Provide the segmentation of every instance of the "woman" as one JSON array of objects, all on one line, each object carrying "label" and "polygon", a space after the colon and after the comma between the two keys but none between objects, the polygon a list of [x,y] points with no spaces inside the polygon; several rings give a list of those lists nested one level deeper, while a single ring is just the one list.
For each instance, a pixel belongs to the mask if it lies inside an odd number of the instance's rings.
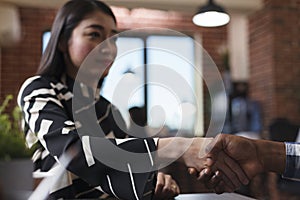
[{"label": "woman", "polygon": [[[88,127],[91,118],[87,117],[81,121],[75,120],[73,114],[82,112],[90,116],[90,111],[95,111],[97,116],[97,124],[105,135],[110,134],[110,141],[119,148],[141,153],[150,153],[168,146],[170,139],[152,139],[115,139],[126,137],[124,123],[118,110],[105,99],[99,96],[99,91],[103,78],[107,75],[116,55],[116,46],[113,40],[105,41],[117,33],[116,20],[110,8],[105,4],[96,0],[71,0],[60,9],[53,24],[50,41],[42,57],[41,62],[37,75],[26,80],[19,92],[18,103],[22,109],[25,121],[25,129],[26,139],[29,146],[37,145],[37,150],[33,156],[34,166],[34,176],[37,180],[55,174],[56,167],[64,164],[58,160],[60,156],[72,150],[74,154],[69,164],[65,166],[67,170],[55,185],[51,186],[50,190],[49,199],[70,198],[105,198],[110,196],[122,199],[166,199],[174,197],[180,192],[177,184],[170,176],[151,170],[142,173],[126,172],[115,169],[104,164],[90,152],[90,146],[81,141],[80,130],[89,131],[88,135],[104,137],[95,130]],[[202,142],[211,140],[199,138],[194,140],[182,138],[177,138],[175,147],[171,147],[172,155],[166,151],[161,151],[156,155],[155,161],[162,159],[175,159],[179,157],[189,167],[193,167],[200,171],[206,166],[212,165],[207,158],[198,156]],[[235,162],[231,169],[222,162],[214,164],[215,168],[221,170],[227,175],[222,177],[228,180],[227,190],[231,191],[240,185],[247,178]],[[89,53],[104,41],[104,46],[98,51],[99,55],[98,61],[79,73],[79,68]],[[185,152],[178,150],[178,146],[184,147],[184,144],[192,144]],[[74,99],[74,88],[80,88],[76,95],[80,100]],[[136,163],[127,163],[130,170]],[[96,125],[92,121],[91,126]],[[87,120],[87,125],[83,122]],[[219,180],[217,176],[214,180]]]}]

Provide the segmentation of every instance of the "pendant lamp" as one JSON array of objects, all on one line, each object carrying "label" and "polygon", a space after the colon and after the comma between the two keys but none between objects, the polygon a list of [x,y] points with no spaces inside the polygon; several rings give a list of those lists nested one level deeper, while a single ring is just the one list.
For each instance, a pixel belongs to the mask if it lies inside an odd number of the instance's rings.
[{"label": "pendant lamp", "polygon": [[226,24],[230,21],[230,17],[222,7],[216,4],[215,4],[213,0],[209,0],[207,4],[200,8],[193,18],[193,23],[199,26],[208,27],[216,27],[221,26]]}]

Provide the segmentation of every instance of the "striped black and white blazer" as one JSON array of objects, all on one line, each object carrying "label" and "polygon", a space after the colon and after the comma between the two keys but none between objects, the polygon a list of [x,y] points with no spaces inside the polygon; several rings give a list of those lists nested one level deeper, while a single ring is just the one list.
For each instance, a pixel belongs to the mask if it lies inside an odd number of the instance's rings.
[{"label": "striped black and white blazer", "polygon": [[[113,138],[109,139],[102,136],[92,129],[85,129],[91,132],[86,135],[98,136],[102,140],[108,140],[119,148],[129,151],[149,154],[149,158],[152,162],[149,162],[149,168],[153,167],[153,160],[150,153],[156,150],[157,140],[149,138],[145,139],[141,138],[126,138],[125,127],[124,121],[120,120],[116,123],[115,117],[121,117],[120,112],[108,101],[102,97],[93,95],[89,88],[81,84],[82,91],[80,93],[82,98],[87,100],[76,105],[72,103],[74,95],[73,87],[78,83],[67,77],[62,80],[44,76],[34,76],[26,80],[23,84],[19,92],[18,99],[18,103],[21,108],[24,119],[24,129],[26,140],[28,146],[37,148],[32,158],[34,163],[33,178],[43,178],[51,176],[56,176],[56,169],[62,164],[59,159],[68,149],[76,149],[76,153],[66,167],[67,170],[59,177],[57,182],[49,187],[49,199],[92,198],[99,198],[114,197],[118,199],[126,199],[130,200],[139,199],[152,199],[156,178],[156,172],[152,171],[141,173],[135,173],[130,170],[138,163],[127,162],[128,172],[121,171],[107,166],[94,156],[92,151],[87,151],[91,147],[83,143],[78,131],[79,124],[84,127],[84,122],[76,121],[73,118],[72,105],[75,112],[84,110],[88,115],[90,111],[95,111],[98,119],[102,119],[97,121],[105,135],[113,134]],[[110,152],[102,152],[109,155]],[[86,103],[93,101],[93,104]]]}]

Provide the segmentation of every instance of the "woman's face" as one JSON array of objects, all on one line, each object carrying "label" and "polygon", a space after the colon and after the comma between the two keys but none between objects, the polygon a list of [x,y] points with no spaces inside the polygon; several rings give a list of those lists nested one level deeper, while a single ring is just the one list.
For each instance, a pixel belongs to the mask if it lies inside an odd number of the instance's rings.
[{"label": "woman's face", "polygon": [[[97,49],[93,50],[93,55],[97,55],[88,59],[89,66],[86,68],[85,64],[83,65],[84,69],[83,72],[91,75],[95,74],[102,77],[106,76],[115,58],[117,51],[114,39],[106,40],[117,33],[116,25],[112,17],[100,11],[96,11],[85,17],[77,26],[73,31],[71,36],[68,42],[68,48],[67,46],[68,56],[66,53],[65,58],[67,70],[67,74],[72,77],[75,78],[80,66],[91,51],[98,45]],[[103,40],[105,42],[99,45]]]}]

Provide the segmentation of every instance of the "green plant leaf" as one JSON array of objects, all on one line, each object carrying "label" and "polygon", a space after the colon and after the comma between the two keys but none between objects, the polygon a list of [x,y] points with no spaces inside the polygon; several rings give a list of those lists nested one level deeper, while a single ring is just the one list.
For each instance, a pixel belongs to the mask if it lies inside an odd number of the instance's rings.
[{"label": "green plant leaf", "polygon": [[5,110],[9,104],[9,103],[11,99],[12,101],[13,97],[12,95],[7,95],[5,99],[1,105],[0,106],[0,160],[9,160],[15,158],[19,158],[30,157],[33,151],[33,149],[28,149],[25,143],[25,140],[23,131],[22,131],[20,126],[22,117],[21,116],[21,112],[19,107],[15,107],[12,112],[13,113],[7,114],[9,113],[5,113]]}]

